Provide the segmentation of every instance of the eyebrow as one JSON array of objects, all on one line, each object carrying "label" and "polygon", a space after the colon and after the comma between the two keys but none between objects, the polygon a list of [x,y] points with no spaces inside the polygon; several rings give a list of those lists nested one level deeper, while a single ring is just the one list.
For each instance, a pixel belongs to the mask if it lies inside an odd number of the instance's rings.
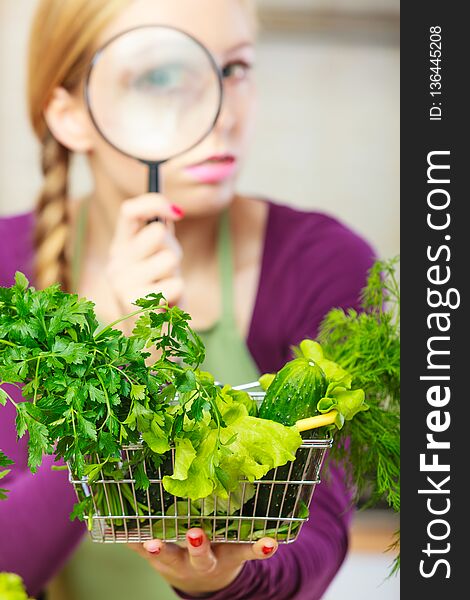
[{"label": "eyebrow", "polygon": [[240,50],[246,47],[252,47],[255,45],[254,42],[248,41],[244,41],[234,46],[227,50],[226,51],[227,54],[230,53]]}]

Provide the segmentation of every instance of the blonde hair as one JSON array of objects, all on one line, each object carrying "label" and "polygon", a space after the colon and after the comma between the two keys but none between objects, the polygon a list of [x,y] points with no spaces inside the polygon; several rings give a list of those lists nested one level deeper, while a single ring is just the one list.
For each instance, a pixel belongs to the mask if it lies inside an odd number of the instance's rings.
[{"label": "blonde hair", "polygon": [[[66,254],[66,244],[69,232],[67,204],[70,151],[53,137],[44,118],[44,110],[55,88],[61,86],[72,92],[82,81],[96,46],[96,41],[100,33],[116,14],[128,4],[131,0],[40,0],[33,21],[29,40],[28,83],[27,99],[30,119],[33,129],[41,144],[41,163],[44,180],[36,205],[34,241],[36,251],[35,264],[35,285],[42,288],[59,281],[64,290],[70,290],[69,272]],[[254,0],[240,0],[256,23],[256,9]]]},{"label": "blonde hair", "polygon": [[59,281],[64,289],[69,289],[69,279],[65,251],[68,234],[67,204],[69,163],[70,151],[53,137],[44,118],[44,110],[55,88],[61,86],[70,91],[74,90],[81,82],[93,53],[99,33],[130,0],[40,0],[34,18],[29,41],[28,84],[27,96],[30,122],[42,146],[42,158],[41,163],[44,180],[36,205],[34,241],[36,250],[35,267],[36,286],[44,287]]}]

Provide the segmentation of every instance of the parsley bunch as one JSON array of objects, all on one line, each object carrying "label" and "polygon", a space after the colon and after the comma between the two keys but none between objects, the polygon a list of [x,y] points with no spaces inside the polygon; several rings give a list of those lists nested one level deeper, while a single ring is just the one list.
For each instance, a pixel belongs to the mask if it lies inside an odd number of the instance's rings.
[{"label": "parsley bunch", "polygon": [[[187,412],[197,420],[202,418],[203,409],[214,413],[215,419],[221,420],[214,398],[217,390],[213,382],[197,378],[197,368],[204,358],[205,351],[201,340],[188,324],[190,316],[177,307],[169,307],[162,294],[153,294],[136,302],[138,310],[100,330],[92,302],[61,291],[58,284],[42,290],[33,289],[23,274],[17,272],[14,286],[0,289],[0,385],[8,383],[22,387],[23,402],[18,403],[0,386],[0,404],[5,404],[8,398],[15,406],[17,434],[21,437],[29,431],[28,466],[33,473],[41,463],[43,454],[53,454],[69,463],[74,474],[79,477],[90,473],[90,466],[84,458],[88,456],[97,456],[101,465],[113,459],[119,460],[122,444],[139,443],[142,434],[149,447],[159,451],[168,438],[182,427],[185,410],[181,410],[173,420],[165,409],[177,392],[194,391],[197,395]],[[132,316],[139,316],[133,335],[128,338],[114,326]],[[151,356],[145,349],[154,343],[161,356],[150,369],[145,361]],[[0,466],[10,463],[4,454],[0,454]]]}]

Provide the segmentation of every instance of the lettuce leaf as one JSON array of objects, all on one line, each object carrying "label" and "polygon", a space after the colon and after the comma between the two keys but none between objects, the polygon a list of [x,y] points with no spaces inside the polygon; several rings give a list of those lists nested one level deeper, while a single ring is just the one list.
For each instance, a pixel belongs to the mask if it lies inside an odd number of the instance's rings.
[{"label": "lettuce leaf", "polygon": [[319,413],[325,414],[334,409],[338,411],[338,416],[335,422],[336,428],[341,429],[345,421],[351,420],[356,414],[369,408],[365,401],[365,392],[361,389],[351,390],[352,380],[352,376],[338,364],[324,357],[323,350],[319,343],[310,339],[304,339],[295,350],[295,354],[304,356],[304,357],[314,361],[324,372],[328,382],[328,385],[325,396],[319,400],[316,407]]},{"label": "lettuce leaf", "polygon": [[278,423],[249,415],[246,405],[232,398],[226,398],[220,405],[226,427],[217,429],[204,422],[192,423],[190,429],[180,432],[180,436],[176,441],[176,447],[174,473],[163,478],[163,486],[170,494],[195,500],[202,499],[214,494],[220,499],[227,499],[229,492],[240,491],[240,480],[246,479],[250,482],[263,477],[271,469],[295,460],[296,452],[303,440],[295,427],[286,427]]},{"label": "lettuce leaf", "polygon": [[[175,496],[190,498],[193,500],[206,497],[213,492],[215,485],[215,463],[217,460],[217,430],[207,427],[200,427],[199,431],[203,436],[197,448],[194,449],[196,453],[186,471],[186,477],[180,479],[186,468],[188,460],[188,448],[182,449],[175,457],[175,466],[173,475],[163,477],[163,485],[166,491]],[[195,430],[191,433],[193,434],[199,430]]]},{"label": "lettuce leaf", "polygon": [[321,345],[317,342],[309,339],[305,339],[300,343],[299,348],[303,356],[308,359],[313,360],[322,370],[333,389],[339,385],[343,386],[348,389],[351,387],[352,377],[349,373],[338,364],[325,358],[323,352]]},{"label": "lettuce leaf", "polygon": [[285,464],[289,461],[295,460],[295,453],[302,442],[302,438],[295,427],[287,427],[273,421],[252,417],[247,415],[239,418],[230,424],[222,433],[221,437],[223,441],[225,437],[236,435],[235,439],[229,446],[232,454],[223,458],[220,465],[223,469],[229,471],[237,469],[251,482],[262,477],[271,469]]}]

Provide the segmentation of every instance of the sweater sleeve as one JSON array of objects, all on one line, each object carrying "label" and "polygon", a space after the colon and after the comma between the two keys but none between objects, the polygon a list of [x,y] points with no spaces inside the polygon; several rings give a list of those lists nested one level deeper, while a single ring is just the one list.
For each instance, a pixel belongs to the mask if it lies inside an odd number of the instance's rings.
[{"label": "sweater sleeve", "polygon": [[[11,467],[11,473],[2,480],[2,486],[9,490],[6,501],[0,501],[0,570],[19,574],[24,580],[28,593],[34,596],[38,594],[53,575],[59,570],[82,537],[86,529],[83,523],[77,521],[71,522],[69,516],[76,501],[75,493],[68,479],[67,472],[50,470],[55,461],[53,456],[46,457],[35,475],[30,473],[27,467],[27,452],[26,439],[17,441],[14,424],[15,412],[11,404],[0,408],[0,447],[14,463]],[[11,386],[4,386],[15,401],[21,402],[19,391]]]},{"label": "sweater sleeve", "polygon": [[290,303],[284,306],[282,337],[284,342],[283,363],[292,358],[292,345],[297,345],[305,338],[314,338],[318,335],[319,326],[329,310],[339,308],[346,311],[351,308],[360,310],[360,294],[366,283],[368,271],[372,267],[376,254],[366,241],[337,221],[325,218],[318,232],[307,228],[303,235],[308,239],[315,236],[315,244],[305,245],[302,253],[299,257],[297,267],[291,271],[288,283]]}]

